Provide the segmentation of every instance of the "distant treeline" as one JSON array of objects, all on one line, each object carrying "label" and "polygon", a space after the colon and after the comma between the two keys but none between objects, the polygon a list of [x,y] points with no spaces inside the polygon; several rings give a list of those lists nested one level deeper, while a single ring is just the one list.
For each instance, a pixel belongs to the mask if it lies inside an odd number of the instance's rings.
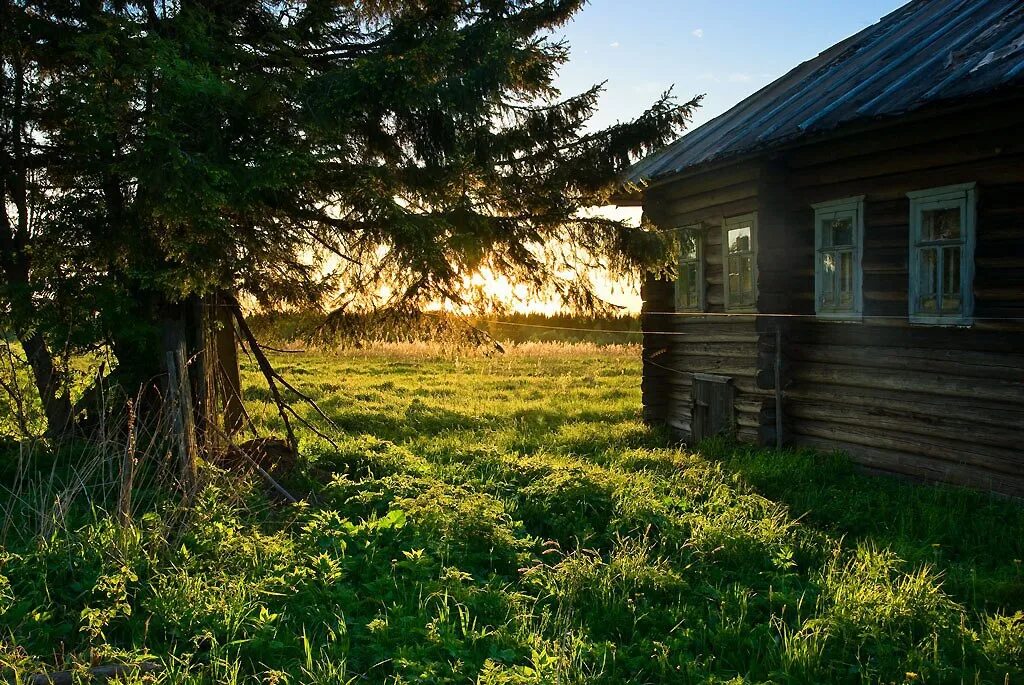
[{"label": "distant treeline", "polygon": [[565,314],[554,315],[513,313],[463,317],[441,312],[394,312],[372,314],[352,313],[331,317],[315,311],[265,312],[251,317],[251,326],[259,338],[268,343],[295,343],[357,346],[374,342],[444,342],[459,345],[487,345],[494,340],[500,343],[554,342],[585,342],[604,345],[637,343],[641,340],[639,318],[635,315],[585,316]]},{"label": "distant treeline", "polygon": [[533,314],[510,314],[505,316],[481,317],[474,321],[474,325],[490,334],[496,340],[514,342],[588,342],[600,344],[640,343],[640,318],[634,315],[593,317],[562,314],[555,315]]}]

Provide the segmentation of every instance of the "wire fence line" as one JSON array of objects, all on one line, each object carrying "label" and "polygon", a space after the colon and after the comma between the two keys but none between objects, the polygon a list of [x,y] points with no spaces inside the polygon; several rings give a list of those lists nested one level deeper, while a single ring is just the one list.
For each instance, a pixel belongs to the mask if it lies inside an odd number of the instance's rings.
[{"label": "wire fence line", "polygon": [[[900,320],[909,321],[907,317],[894,315],[882,316],[867,315],[859,319],[835,319],[823,318],[813,314],[792,314],[708,312],[644,312],[639,316],[672,316],[698,318],[744,319],[753,317],[767,319],[811,319],[827,323],[846,323],[869,322],[873,320]],[[608,334],[685,336],[693,333],[671,331],[612,329],[598,329],[535,324],[518,322],[482,319],[475,322],[479,324],[525,328]],[[1024,317],[974,317],[973,322],[1024,322]]]}]

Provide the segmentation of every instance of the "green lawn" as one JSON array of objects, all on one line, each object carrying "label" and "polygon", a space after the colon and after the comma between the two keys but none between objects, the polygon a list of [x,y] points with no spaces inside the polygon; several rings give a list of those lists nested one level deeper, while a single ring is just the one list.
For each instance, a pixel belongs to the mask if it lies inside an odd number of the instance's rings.
[{"label": "green lawn", "polygon": [[[267,501],[261,484],[216,477],[183,521],[173,499],[154,490],[128,530],[113,523],[100,496],[73,501],[58,525],[48,524],[40,489],[21,488],[19,500],[5,499],[7,545],[0,553],[0,666],[5,683],[45,665],[153,658],[165,667],[156,683],[591,683],[834,682],[1013,683],[1024,679],[1024,506],[984,495],[861,476],[841,457],[751,450],[712,443],[700,454],[675,449],[639,421],[639,362],[637,349],[541,346],[519,347],[497,357],[435,355],[429,347],[357,352],[275,355],[274,362],[297,386],[313,395],[342,431],[335,446],[303,432],[302,465],[284,484],[306,500],[296,507]],[[266,391],[250,367],[244,380],[253,418],[273,433],[283,432]]]}]

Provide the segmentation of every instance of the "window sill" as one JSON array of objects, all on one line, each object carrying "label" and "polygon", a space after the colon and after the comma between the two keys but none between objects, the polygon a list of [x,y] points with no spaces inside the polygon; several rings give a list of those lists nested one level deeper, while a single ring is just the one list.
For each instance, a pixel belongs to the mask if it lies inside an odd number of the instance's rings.
[{"label": "window sill", "polygon": [[952,328],[971,328],[974,324],[973,318],[926,317],[914,316],[910,316],[909,321],[910,325]]},{"label": "window sill", "polygon": [[863,323],[864,316],[862,313],[848,312],[816,312],[816,318],[823,321],[846,323]]}]

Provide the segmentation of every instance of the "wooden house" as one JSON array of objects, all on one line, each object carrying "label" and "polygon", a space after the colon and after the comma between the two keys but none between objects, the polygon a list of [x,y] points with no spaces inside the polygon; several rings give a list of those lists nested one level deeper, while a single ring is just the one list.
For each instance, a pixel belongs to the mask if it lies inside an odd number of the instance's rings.
[{"label": "wooden house", "polygon": [[660,230],[678,231],[683,246],[674,278],[650,276],[644,286],[644,414],[648,422],[666,424],[685,442],[724,432],[744,442],[844,451],[870,469],[1024,495],[1024,4],[1018,0],[916,0],[802,65],[631,169],[620,204],[642,205],[646,219]]}]

